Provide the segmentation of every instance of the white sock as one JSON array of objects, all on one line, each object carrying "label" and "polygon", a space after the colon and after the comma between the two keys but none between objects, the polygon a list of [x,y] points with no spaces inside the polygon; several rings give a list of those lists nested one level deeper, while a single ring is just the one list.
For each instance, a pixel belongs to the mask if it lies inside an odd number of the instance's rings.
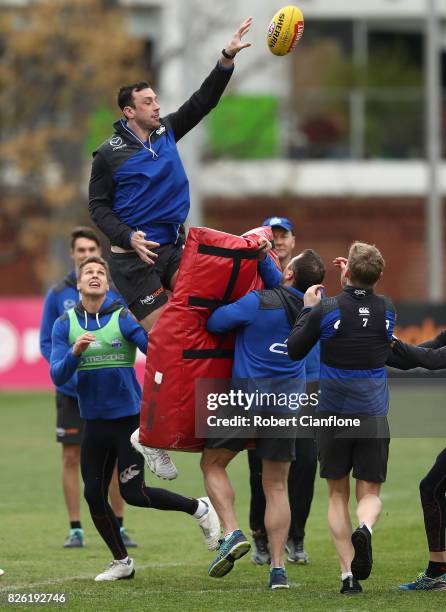
[{"label": "white sock", "polygon": [[351,571],[347,572],[342,572],[341,575],[341,579],[343,582],[346,578],[350,577],[353,577],[353,575]]},{"label": "white sock", "polygon": [[229,532],[224,535],[224,540],[226,541],[231,537],[234,532],[235,531],[231,531]]},{"label": "white sock", "polygon": [[371,527],[364,522],[362,522],[361,524],[360,522],[360,527],[361,527],[365,526],[369,531],[372,536],[372,534],[373,532]]},{"label": "white sock", "polygon": [[118,561],[120,563],[124,564],[128,564],[129,557],[127,556],[124,558],[119,560],[115,560]]},{"label": "white sock", "polygon": [[193,515],[194,517],[198,519],[200,518],[208,512],[209,508],[207,504],[205,504],[202,500],[198,500],[197,499],[198,503],[197,509]]}]

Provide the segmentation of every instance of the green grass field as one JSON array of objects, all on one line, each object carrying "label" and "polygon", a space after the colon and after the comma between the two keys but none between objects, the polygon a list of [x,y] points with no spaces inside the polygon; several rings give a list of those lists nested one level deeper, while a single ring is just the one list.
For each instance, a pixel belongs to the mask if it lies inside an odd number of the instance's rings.
[{"label": "green grass field", "polygon": [[[287,565],[291,586],[289,591],[269,592],[267,588],[267,568],[253,566],[247,556],[238,562],[232,572],[222,580],[207,577],[207,568],[213,556],[205,548],[200,532],[189,516],[128,507],[126,525],[141,547],[132,551],[136,567],[135,580],[112,583],[94,583],[93,578],[110,562],[110,554],[94,529],[84,502],[82,516],[87,546],[83,549],[62,549],[67,530],[67,522],[60,482],[60,448],[55,442],[54,406],[51,394],[5,394],[0,395],[1,479],[0,514],[0,566],[7,572],[0,580],[0,610],[29,608],[34,605],[8,604],[8,593],[66,593],[67,603],[58,605],[70,610],[107,610],[213,611],[352,610],[440,610],[446,608],[446,592],[405,593],[397,591],[398,584],[414,577],[426,564],[426,546],[418,495],[418,482],[444,445],[444,439],[402,439],[392,441],[388,480],[383,491],[383,513],[374,535],[374,570],[370,579],[363,583],[365,593],[351,599],[339,595],[339,572],[337,558],[327,531],[325,483],[318,478],[315,498],[307,529],[306,546],[311,558],[308,566]],[[197,455],[178,453],[174,457],[181,474],[174,483],[167,485],[176,491],[195,496],[204,494]],[[248,533],[248,508],[249,492],[246,456],[240,455],[230,470],[236,490],[238,515],[242,527]],[[407,403],[409,393],[394,393],[394,402]],[[409,400],[422,406],[422,396],[412,389]],[[153,486],[160,486],[160,482],[151,475],[146,477]]]}]

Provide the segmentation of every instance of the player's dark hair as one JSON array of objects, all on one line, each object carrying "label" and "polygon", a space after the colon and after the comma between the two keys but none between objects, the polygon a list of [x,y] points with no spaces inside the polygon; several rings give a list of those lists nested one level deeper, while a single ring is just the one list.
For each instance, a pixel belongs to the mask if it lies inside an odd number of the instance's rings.
[{"label": "player's dark hair", "polygon": [[110,275],[108,263],[102,257],[98,256],[91,256],[87,258],[79,265],[78,278],[79,279],[81,278],[83,270],[85,266],[91,263],[95,263],[99,264],[103,266],[106,272],[107,279],[110,279]]},{"label": "player's dark hair", "polygon": [[310,286],[319,284],[323,281],[325,274],[325,266],[323,261],[319,255],[312,249],[306,249],[297,257],[292,260],[290,265],[294,275],[293,287],[304,293]]},{"label": "player's dark hair", "polygon": [[74,248],[75,243],[78,238],[85,238],[94,241],[100,248],[100,240],[98,235],[95,230],[90,227],[86,226],[76,226],[72,231],[70,235],[71,241],[70,240],[71,249],[75,249]]},{"label": "player's dark hair", "polygon": [[348,262],[349,278],[352,285],[363,288],[371,288],[377,283],[382,273],[385,263],[384,258],[376,246],[361,242],[354,242],[349,249]]},{"label": "player's dark hair", "polygon": [[117,102],[121,110],[128,106],[135,108],[133,97],[133,92],[138,92],[144,89],[150,88],[149,83],[143,81],[121,87],[118,93]]}]

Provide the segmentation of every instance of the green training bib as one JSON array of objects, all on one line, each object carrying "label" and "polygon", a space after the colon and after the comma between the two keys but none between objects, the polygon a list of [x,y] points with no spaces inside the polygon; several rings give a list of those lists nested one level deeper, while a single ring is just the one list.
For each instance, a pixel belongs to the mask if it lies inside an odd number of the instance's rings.
[{"label": "green training bib", "polygon": [[[119,316],[123,308],[120,308],[112,313],[111,317],[107,324],[103,327],[91,332],[95,335],[95,339],[81,355],[81,361],[78,370],[87,370],[112,367],[133,367],[135,362],[136,354],[136,345],[127,341],[123,336],[119,324]],[[78,337],[89,331],[82,328],[79,323],[74,309],[69,309],[67,313],[69,317],[69,344],[73,346]]]}]

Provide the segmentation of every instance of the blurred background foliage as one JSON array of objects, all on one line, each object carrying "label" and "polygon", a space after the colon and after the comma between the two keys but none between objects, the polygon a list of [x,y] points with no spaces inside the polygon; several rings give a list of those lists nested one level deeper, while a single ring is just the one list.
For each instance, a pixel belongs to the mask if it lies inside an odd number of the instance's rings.
[{"label": "blurred background foliage", "polygon": [[[140,78],[143,67],[141,46],[138,40],[130,36],[126,27],[126,11],[105,0],[44,0],[20,9],[2,11],[0,19],[0,102],[2,109],[0,121],[0,170],[2,177],[0,235],[3,245],[0,263],[5,263],[25,253],[31,254],[35,275],[41,279],[48,273],[48,261],[57,266],[57,258],[47,259],[47,247],[53,237],[63,236],[66,251],[66,235],[73,224],[87,220],[87,203],[85,168],[86,155],[101,142],[94,139],[99,133],[104,134],[104,123],[119,115],[115,100],[117,91],[121,85]],[[106,133],[112,133],[109,125]]]}]

